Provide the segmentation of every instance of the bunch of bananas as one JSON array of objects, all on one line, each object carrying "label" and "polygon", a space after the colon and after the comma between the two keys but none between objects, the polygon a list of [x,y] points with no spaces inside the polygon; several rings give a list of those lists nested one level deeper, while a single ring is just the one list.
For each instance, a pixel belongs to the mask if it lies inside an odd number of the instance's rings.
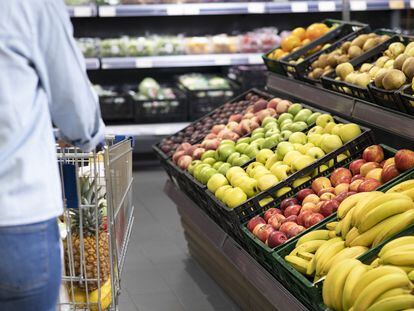
[{"label": "bunch of bananas", "polygon": [[374,267],[366,265],[355,259],[346,259],[339,264],[335,264],[328,273],[324,282],[322,291],[324,303],[330,308],[334,310],[373,311],[381,311],[404,310],[414,308],[414,296],[412,293],[412,284],[406,273],[400,268],[389,265]]}]

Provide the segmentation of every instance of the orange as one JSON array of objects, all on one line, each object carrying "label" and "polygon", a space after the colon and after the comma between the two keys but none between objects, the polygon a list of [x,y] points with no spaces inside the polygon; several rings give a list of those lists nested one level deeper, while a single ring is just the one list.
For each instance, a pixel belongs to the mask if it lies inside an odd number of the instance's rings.
[{"label": "orange", "polygon": [[279,59],[283,53],[284,53],[282,49],[277,49],[273,51],[271,56],[273,57],[271,58]]},{"label": "orange", "polygon": [[312,41],[311,40],[307,38],[303,40],[302,43],[303,46],[308,44]]},{"label": "orange", "polygon": [[330,30],[329,29],[325,24],[321,23],[315,23],[311,25],[306,29],[306,37],[311,40],[314,40],[320,37]]},{"label": "orange", "polygon": [[295,28],[292,32],[291,35],[293,35],[299,38],[301,41],[305,39],[306,37],[306,30],[302,27],[297,27],[299,28]]},{"label": "orange", "polygon": [[298,37],[290,35],[291,36],[285,37],[287,38],[282,39],[281,44],[283,51],[288,52],[289,52],[296,47],[301,45],[301,41]]}]

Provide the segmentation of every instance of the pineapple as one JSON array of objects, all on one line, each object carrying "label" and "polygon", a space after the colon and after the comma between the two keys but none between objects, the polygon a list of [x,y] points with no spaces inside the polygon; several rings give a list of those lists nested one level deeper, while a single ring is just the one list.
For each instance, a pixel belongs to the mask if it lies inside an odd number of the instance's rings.
[{"label": "pineapple", "polygon": [[[101,286],[109,279],[110,275],[109,248],[109,241],[107,232],[104,229],[104,222],[103,218],[106,213],[106,201],[102,195],[100,198],[100,188],[95,192],[95,188],[96,178],[91,183],[89,176],[80,177],[81,199],[82,205],[91,205],[91,207],[82,207],[82,215],[83,235],[84,247],[83,258],[81,251],[81,244],[79,227],[80,217],[80,209],[70,209],[71,221],[71,233],[75,275],[79,276],[81,271],[81,264],[84,260],[83,276],[85,276],[89,279],[96,279],[100,276],[100,282]],[[98,281],[88,281],[88,291],[92,291],[98,288]],[[100,272],[98,277],[98,266],[97,249],[99,249],[100,265]],[[86,288],[85,283],[80,283],[79,288]],[[67,268],[69,263],[68,256],[65,256]],[[96,216],[96,202],[98,202],[98,212]],[[98,233],[98,244],[97,246],[96,233]]]}]

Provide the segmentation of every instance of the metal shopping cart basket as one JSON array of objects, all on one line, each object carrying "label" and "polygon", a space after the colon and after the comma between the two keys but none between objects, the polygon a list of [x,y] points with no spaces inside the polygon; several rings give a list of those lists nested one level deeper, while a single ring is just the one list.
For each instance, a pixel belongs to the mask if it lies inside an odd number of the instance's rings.
[{"label": "metal shopping cart basket", "polygon": [[63,271],[61,290],[57,310],[63,311],[70,310],[117,310],[119,296],[121,289],[120,278],[134,218],[134,208],[132,200],[132,139],[125,137],[107,137],[105,145],[102,150],[89,153],[83,153],[76,147],[64,148],[57,147],[58,161],[62,182],[64,205],[64,213],[60,220],[63,249],[62,255]]}]

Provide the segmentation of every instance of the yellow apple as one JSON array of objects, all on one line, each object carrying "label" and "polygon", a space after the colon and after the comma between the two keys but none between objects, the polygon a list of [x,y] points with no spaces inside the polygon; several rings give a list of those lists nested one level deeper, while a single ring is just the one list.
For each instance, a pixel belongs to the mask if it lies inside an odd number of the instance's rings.
[{"label": "yellow apple", "polygon": [[274,175],[280,180],[282,180],[286,179],[289,175],[290,167],[287,165],[284,164],[276,166],[274,164],[270,170],[270,172]]},{"label": "yellow apple", "polygon": [[294,160],[303,155],[298,151],[294,150],[295,151],[289,151],[285,156],[283,160],[283,163],[289,166],[291,166]]},{"label": "yellow apple", "polygon": [[312,147],[307,151],[306,155],[308,155],[316,159],[322,158],[325,154],[323,150],[321,148],[317,147]]},{"label": "yellow apple", "polygon": [[342,142],[342,141],[339,136],[335,135],[329,135],[328,133],[326,137],[325,135],[322,139],[321,144],[320,146],[323,151],[328,154],[329,153],[339,148],[343,145]]},{"label": "yellow apple", "polygon": [[333,122],[331,122],[327,124],[324,129],[324,133],[326,133],[331,134],[332,130],[335,126],[336,124]]},{"label": "yellow apple", "polygon": [[293,163],[293,167],[295,171],[298,171],[303,169],[313,163],[316,160],[312,157],[307,155],[302,155],[302,156],[296,159]]},{"label": "yellow apple", "polygon": [[249,175],[250,175],[252,170],[259,166],[263,166],[263,164],[259,162],[253,162],[249,164],[246,169],[246,173]]},{"label": "yellow apple", "polygon": [[272,197],[265,197],[265,198],[259,201],[259,204],[261,207],[266,206],[266,205],[274,200]]},{"label": "yellow apple", "polygon": [[303,152],[304,150],[303,154],[306,155],[309,150],[314,147],[316,146],[314,144],[309,142],[310,143],[306,143],[303,148]]},{"label": "yellow apple", "polygon": [[292,185],[293,185],[294,188],[298,187],[304,183],[311,179],[312,178],[308,176],[304,176],[304,177],[299,178],[294,181]]},{"label": "yellow apple", "polygon": [[345,124],[340,124],[342,123],[338,124],[337,124],[332,128],[331,133],[331,134],[336,135],[340,136],[339,135],[339,132],[340,128]]},{"label": "yellow apple", "polygon": [[237,187],[234,188],[229,190],[225,192],[224,197],[224,201],[227,206],[231,208],[234,208],[238,206],[247,200],[247,196],[243,191],[241,188]]},{"label": "yellow apple", "polygon": [[253,178],[257,180],[259,180],[262,176],[267,175],[272,173],[270,171],[266,169],[267,170],[261,170],[257,172],[256,171],[252,177]]},{"label": "yellow apple", "polygon": [[270,157],[274,155],[273,151],[269,149],[261,149],[256,155],[256,161],[262,163],[264,165]]},{"label": "yellow apple", "polygon": [[350,141],[355,138],[361,134],[361,131],[360,126],[354,123],[350,123],[342,126],[339,130],[339,135],[344,144],[345,143],[349,141]]},{"label": "yellow apple", "polygon": [[308,142],[313,144],[315,146],[320,146],[320,144],[322,140],[323,137],[322,134],[312,134],[308,136]]},{"label": "yellow apple", "polygon": [[224,198],[225,192],[233,188],[233,187],[229,185],[225,185],[220,187],[216,190],[215,195],[216,196],[218,200],[223,201],[224,201]]},{"label": "yellow apple", "polygon": [[280,197],[292,190],[292,188],[290,187],[283,187],[277,191],[276,194],[277,197]]},{"label": "yellow apple", "polygon": [[268,169],[274,165],[272,164],[274,164],[279,161],[278,158],[277,154],[274,154],[268,158],[265,164],[265,167]]},{"label": "yellow apple", "polygon": [[228,180],[227,179],[224,175],[217,173],[218,174],[214,174],[209,180],[207,184],[207,188],[213,193],[215,193],[218,188],[228,184]]},{"label": "yellow apple", "polygon": [[323,127],[319,126],[315,126],[313,127],[308,131],[307,136],[309,137],[310,135],[317,134],[322,134],[324,130]]},{"label": "yellow apple", "polygon": [[268,174],[261,176],[258,180],[258,188],[262,191],[266,190],[277,184],[279,181],[276,176],[275,176],[272,174]]},{"label": "yellow apple", "polygon": [[231,180],[233,175],[237,173],[241,174],[246,173],[243,168],[239,167],[232,167],[228,169],[226,173],[226,178],[229,180]]}]

